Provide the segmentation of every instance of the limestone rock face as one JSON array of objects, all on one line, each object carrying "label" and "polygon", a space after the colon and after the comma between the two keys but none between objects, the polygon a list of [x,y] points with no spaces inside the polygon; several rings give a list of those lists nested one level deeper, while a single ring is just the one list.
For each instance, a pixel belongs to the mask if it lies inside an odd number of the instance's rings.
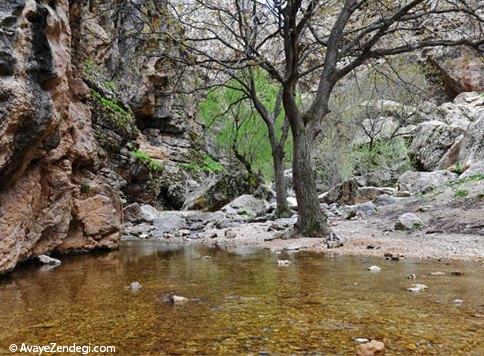
[{"label": "limestone rock face", "polygon": [[465,164],[472,164],[484,160],[484,111],[480,118],[469,126],[468,132],[465,137],[463,143],[463,147],[460,153],[460,161]]},{"label": "limestone rock face", "polygon": [[418,125],[416,129],[415,135],[410,148],[410,154],[419,166],[424,170],[430,171],[436,169],[443,169],[455,163],[459,155],[460,150],[465,131],[460,127],[456,125],[449,125],[439,121],[429,121]]},{"label": "limestone rock face", "polygon": [[0,253],[0,273],[11,270],[19,261],[51,251],[59,251],[116,247],[121,223],[121,206],[119,194],[109,186],[107,178],[98,173],[106,163],[98,157],[99,148],[92,129],[90,108],[85,104],[89,92],[72,63],[71,53],[72,45],[71,27],[69,21],[69,0],[59,0],[55,2],[28,0],[13,0],[0,3],[0,18],[3,32],[0,38]]},{"label": "limestone rock face", "polygon": [[401,175],[398,180],[398,185],[401,190],[408,191],[413,194],[422,193],[427,193],[438,187],[456,179],[457,179],[458,175],[449,171],[445,170],[437,170],[439,171],[427,172],[419,172],[409,171]]},{"label": "limestone rock face", "polygon": [[484,61],[481,54],[477,51],[466,47],[447,48],[443,53],[429,57],[429,62],[440,72],[445,87],[450,96],[455,96],[463,92],[475,91],[480,92],[484,91],[484,82],[482,74],[484,70]]}]

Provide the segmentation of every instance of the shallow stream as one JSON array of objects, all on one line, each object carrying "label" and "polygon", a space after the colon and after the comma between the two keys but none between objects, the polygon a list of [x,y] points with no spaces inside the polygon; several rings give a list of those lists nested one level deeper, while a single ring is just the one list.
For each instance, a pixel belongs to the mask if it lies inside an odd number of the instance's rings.
[{"label": "shallow stream", "polygon": [[[326,256],[322,254],[299,253],[278,255],[241,247],[228,252],[195,245],[182,245],[132,241],[123,243],[117,251],[100,254],[70,256],[58,267],[50,270],[31,264],[21,266],[9,276],[0,278],[0,354],[7,351],[10,344],[26,343],[40,345],[55,342],[60,345],[114,345],[120,354],[148,354],[293,353],[327,353],[350,354],[354,352],[355,338],[384,340],[388,354],[483,354],[484,294],[483,266],[478,264],[429,262],[415,260],[387,261],[379,259]],[[189,298],[190,302],[180,305],[164,302],[165,295],[171,292]],[[404,290],[414,283],[424,283],[429,289],[420,293],[411,293]],[[138,292],[133,292],[126,287],[136,280],[143,286]],[[277,267],[276,259],[290,259],[292,264],[285,267]],[[383,270],[375,275],[366,268],[378,264]],[[440,276],[430,276],[431,272],[446,272]],[[406,279],[409,274],[418,275],[416,280]],[[456,298],[464,300],[463,304],[453,304]],[[456,271],[462,272],[461,276],[451,275]]]}]

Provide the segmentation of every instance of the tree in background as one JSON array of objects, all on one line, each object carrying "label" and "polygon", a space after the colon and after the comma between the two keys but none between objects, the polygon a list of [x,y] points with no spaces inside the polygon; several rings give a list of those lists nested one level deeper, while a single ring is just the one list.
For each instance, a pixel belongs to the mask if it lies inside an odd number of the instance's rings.
[{"label": "tree in background", "polygon": [[395,176],[410,168],[410,161],[407,155],[407,138],[412,132],[412,127],[418,120],[422,109],[430,98],[429,94],[433,88],[428,78],[428,72],[426,67],[416,63],[413,55],[409,58],[395,58],[369,63],[359,71],[353,73],[335,87],[329,106],[331,111],[322,123],[321,133],[315,143],[315,162],[318,181],[324,191],[352,176],[358,175],[369,176],[372,184],[391,184]]},{"label": "tree in background", "polygon": [[272,84],[264,71],[254,73],[247,73],[248,83],[247,87],[240,85],[241,77],[237,80],[232,80],[210,91],[200,107],[205,124],[215,132],[219,146],[229,148],[231,156],[232,154],[243,164],[250,175],[255,175],[254,169],[261,170],[264,176],[275,179],[276,203],[277,201],[276,216],[281,217],[288,216],[290,212],[287,201],[287,188],[284,176],[286,152],[286,144],[290,139],[288,122],[285,117],[281,102],[281,97],[278,86]]},{"label": "tree in background", "polygon": [[[259,94],[253,82],[253,76],[256,70],[264,70],[272,80],[280,86],[282,107],[291,130],[293,142],[293,182],[298,204],[299,219],[296,226],[299,233],[306,236],[336,238],[329,227],[319,204],[312,161],[312,142],[322,129],[321,122],[329,113],[329,101],[336,84],[354,70],[371,60],[431,47],[465,45],[477,48],[484,43],[477,1],[456,0],[450,1],[418,0],[387,1],[347,0],[268,0],[193,0],[172,3],[171,9],[184,30],[184,36],[172,40],[185,49],[185,55],[174,59],[181,63],[206,69],[211,80],[236,81],[246,90],[256,110],[264,117],[274,117],[274,112],[260,104]],[[302,106],[297,104],[297,87],[303,85],[314,90]],[[467,24],[457,32],[451,30],[456,15]],[[423,21],[430,26],[422,29]]]}]

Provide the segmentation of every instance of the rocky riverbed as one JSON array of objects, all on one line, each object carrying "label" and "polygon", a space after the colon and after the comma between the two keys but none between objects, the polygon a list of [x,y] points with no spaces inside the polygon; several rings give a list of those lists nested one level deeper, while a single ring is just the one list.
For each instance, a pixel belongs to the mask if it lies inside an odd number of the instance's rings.
[{"label": "rocky riverbed", "polygon": [[[333,229],[345,241],[341,244],[317,238],[285,238],[297,220],[297,205],[293,206],[294,215],[290,218],[276,219],[272,216],[273,205],[267,201],[250,195],[243,195],[216,212],[184,211],[159,211],[150,206],[134,204],[125,209],[125,240],[142,239],[181,242],[195,241],[217,247],[230,249],[240,245],[261,247],[277,251],[288,250],[328,251],[339,254],[374,256],[395,260],[408,258],[456,259],[482,261],[484,257],[484,209],[483,200],[484,176],[473,170],[460,177],[454,176],[448,181],[434,177],[448,173],[437,171],[413,175],[413,179],[405,178],[407,186],[412,192],[390,188],[356,187],[358,204],[348,205],[336,203],[321,203]],[[339,195],[332,192],[320,198],[328,202],[328,195]]]}]

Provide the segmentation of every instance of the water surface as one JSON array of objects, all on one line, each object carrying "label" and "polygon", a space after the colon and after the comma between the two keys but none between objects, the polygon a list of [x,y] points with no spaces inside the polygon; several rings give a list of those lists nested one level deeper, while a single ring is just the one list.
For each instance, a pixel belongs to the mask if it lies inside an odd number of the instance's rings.
[{"label": "water surface", "polygon": [[[52,341],[62,345],[79,344],[115,345],[121,354],[161,354],[280,353],[284,354],[325,353],[352,354],[357,337],[384,340],[388,354],[484,354],[482,342],[484,279],[482,265],[462,263],[450,264],[403,260],[397,262],[366,258],[338,257],[304,253],[279,255],[242,249],[229,252],[193,245],[186,246],[153,242],[124,242],[118,251],[103,254],[72,256],[65,259],[60,267],[48,271],[35,265],[22,266],[9,276],[0,280],[0,353],[7,352],[8,345],[15,343],[46,344]],[[190,298],[190,302],[183,305],[173,305],[163,301],[165,294],[172,292]],[[416,282],[428,285],[428,291],[417,294],[408,293],[405,288]],[[135,294],[126,288],[133,281],[141,282],[143,288]],[[287,267],[277,267],[276,260],[282,258],[290,259],[293,263]],[[375,264],[383,268],[380,274],[371,274],[366,268]],[[445,276],[429,276],[434,271],[447,272]],[[452,304],[456,297],[465,301],[463,305]],[[457,269],[464,274],[458,277],[449,274]],[[408,274],[417,274],[417,280],[405,279]],[[201,258],[210,255],[210,261]]]}]

